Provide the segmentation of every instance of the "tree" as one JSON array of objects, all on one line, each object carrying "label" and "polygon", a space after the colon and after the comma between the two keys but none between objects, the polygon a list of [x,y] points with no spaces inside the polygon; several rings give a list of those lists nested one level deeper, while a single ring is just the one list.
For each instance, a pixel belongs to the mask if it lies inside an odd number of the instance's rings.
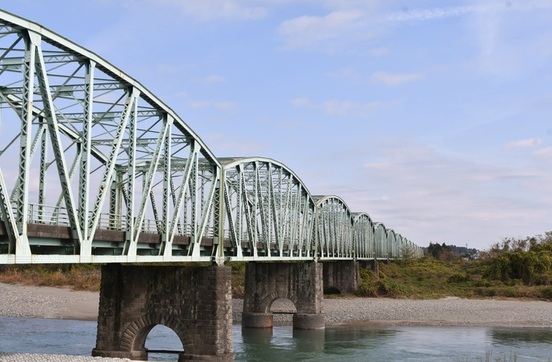
[{"label": "tree", "polygon": [[506,238],[500,243],[493,245],[490,252],[490,264],[485,277],[499,279],[504,282],[512,280],[521,280],[525,285],[542,284],[549,284],[552,279],[552,232],[547,232],[544,236],[540,235],[523,239]]}]

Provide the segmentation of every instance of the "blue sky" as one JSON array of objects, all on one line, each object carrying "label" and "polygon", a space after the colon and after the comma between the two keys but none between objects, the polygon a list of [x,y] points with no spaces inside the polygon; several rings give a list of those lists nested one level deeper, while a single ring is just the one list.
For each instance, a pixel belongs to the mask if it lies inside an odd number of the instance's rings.
[{"label": "blue sky", "polygon": [[211,0],[193,1],[171,0],[49,0],[0,1],[3,9],[36,22],[97,53],[146,86],[179,114],[218,156],[262,156],[276,159],[296,171],[313,194],[339,195],[353,211],[363,211],[422,247],[435,242],[485,249],[506,237],[526,237],[552,230],[552,0],[425,1],[365,0]]}]

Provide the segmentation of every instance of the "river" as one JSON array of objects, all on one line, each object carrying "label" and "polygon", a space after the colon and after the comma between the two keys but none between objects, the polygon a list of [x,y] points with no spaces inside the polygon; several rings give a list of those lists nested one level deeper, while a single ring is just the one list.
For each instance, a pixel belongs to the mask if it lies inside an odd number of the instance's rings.
[{"label": "river", "polygon": [[[552,361],[552,330],[547,328],[495,328],[473,327],[399,326],[365,326],[330,327],[317,331],[294,331],[291,326],[276,326],[271,330],[243,330],[239,324],[233,327],[235,356],[236,361],[288,361],[292,360],[315,361],[498,361]],[[68,320],[0,317],[0,352],[55,354],[89,355],[95,344],[96,322]],[[149,335],[145,345],[150,349],[162,349],[177,350],[183,348],[173,331],[158,325]],[[150,354],[150,360],[177,361],[177,356],[168,354]]]}]

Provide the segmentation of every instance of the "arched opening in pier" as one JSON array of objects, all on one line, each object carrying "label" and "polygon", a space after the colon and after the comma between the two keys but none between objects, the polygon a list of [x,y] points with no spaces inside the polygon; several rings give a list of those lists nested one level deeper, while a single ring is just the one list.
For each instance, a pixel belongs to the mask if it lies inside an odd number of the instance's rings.
[{"label": "arched opening in pier", "polygon": [[270,306],[269,310],[273,315],[273,321],[275,325],[285,325],[293,322],[293,315],[297,313],[297,309],[293,302],[286,298],[278,298],[273,300]]},{"label": "arched opening in pier", "polygon": [[331,286],[324,288],[324,292],[323,290],[324,295],[337,295],[341,294],[341,290],[334,286]]},{"label": "arched opening in pier", "polygon": [[150,330],[150,331],[147,335],[145,342],[145,347],[148,352],[148,360],[178,361],[179,354],[184,352],[184,348],[183,343],[175,332],[170,328],[161,324],[158,324]]}]

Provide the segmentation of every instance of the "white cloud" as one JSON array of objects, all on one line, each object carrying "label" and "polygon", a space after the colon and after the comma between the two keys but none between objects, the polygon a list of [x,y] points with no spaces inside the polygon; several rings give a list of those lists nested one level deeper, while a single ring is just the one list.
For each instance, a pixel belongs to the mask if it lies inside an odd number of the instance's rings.
[{"label": "white cloud", "polygon": [[300,97],[298,98],[292,99],[291,102],[292,105],[298,107],[311,106],[312,104],[312,103],[308,98]]},{"label": "white cloud", "polygon": [[388,102],[377,102],[379,101],[361,103],[352,101],[332,99],[320,103],[316,103],[307,98],[296,98],[291,101],[292,105],[299,107],[305,107],[322,110],[327,114],[337,116],[343,116],[352,115],[365,117],[366,116],[370,116],[377,110],[396,106],[398,102],[394,101]]},{"label": "white cloud", "polygon": [[362,75],[354,68],[349,67],[347,68],[341,69],[337,71],[332,72],[328,72],[327,75],[328,77],[339,80],[356,81],[362,79]]},{"label": "white cloud", "polygon": [[534,69],[548,63],[552,57],[547,45],[552,39],[552,33],[546,24],[551,20],[540,18],[548,9],[552,8],[552,2],[544,0],[508,2],[498,1],[493,1],[481,6],[479,1],[473,0],[474,4],[467,19],[467,23],[472,32],[470,36],[478,50],[477,58],[479,70],[484,73],[496,77],[505,78],[520,77],[529,70]]},{"label": "white cloud", "polygon": [[543,159],[552,160],[552,146],[550,147],[548,147],[542,148],[536,151],[535,152],[534,154],[538,157]]},{"label": "white cloud", "polygon": [[258,6],[256,2],[252,1],[228,0],[203,0],[199,1],[165,0],[147,0],[156,6],[162,5],[174,7],[179,9],[186,15],[202,21],[221,19],[256,20],[264,18],[267,14],[267,9],[262,6]]},{"label": "white cloud", "polygon": [[456,17],[474,11],[478,8],[475,6],[463,6],[461,7],[451,7],[437,8],[417,10],[410,10],[406,9],[402,12],[398,12],[387,15],[385,19],[390,22],[419,21],[423,21],[453,17]]},{"label": "white cloud", "polygon": [[[526,162],[519,166],[511,165],[501,166],[489,160],[483,161],[448,157],[438,150],[400,140],[379,144],[375,148],[378,152],[362,165],[366,187],[370,189],[371,200],[369,212],[375,220],[385,220],[385,224],[390,226],[419,245],[427,245],[430,241],[461,245],[469,244],[473,247],[485,248],[502,237],[522,235],[534,235],[548,230],[549,222],[546,217],[550,208],[552,189],[551,175],[543,166],[547,161],[539,163]],[[356,206],[356,197],[343,194],[344,199],[352,199],[350,207],[367,209],[366,205]],[[390,199],[382,200],[381,195],[387,195]],[[552,147],[546,153],[552,156]]]},{"label": "white cloud", "polygon": [[328,100],[321,104],[322,109],[328,114],[341,116],[345,116],[351,114],[366,116],[370,115],[376,110],[387,107],[388,104],[381,102],[377,102],[357,103],[349,101],[335,100]]},{"label": "white cloud", "polygon": [[329,51],[335,51],[343,48],[344,43],[365,39],[373,36],[365,23],[368,17],[364,12],[357,10],[344,10],[342,11],[335,11],[323,16],[302,16],[285,21],[278,26],[278,33],[284,40],[286,48],[299,48],[303,49],[314,48],[322,48]]},{"label": "white cloud", "polygon": [[371,77],[373,81],[389,86],[395,86],[406,83],[422,80],[423,76],[418,73],[391,73],[381,71],[373,73]]},{"label": "white cloud", "polygon": [[506,144],[505,148],[522,148],[533,147],[539,145],[542,141],[541,139],[535,138],[531,138],[529,139],[519,140],[510,142]]},{"label": "white cloud", "polygon": [[217,74],[211,74],[206,77],[205,78],[205,82],[210,83],[223,83],[227,80],[225,78]]},{"label": "white cloud", "polygon": [[377,57],[382,56],[388,53],[389,53],[390,49],[387,47],[380,47],[372,49],[368,52],[372,55]]},{"label": "white cloud", "polygon": [[[363,45],[370,46],[369,42],[401,25],[412,25],[419,22],[436,21],[449,18],[464,18],[468,24],[467,28],[472,30],[474,34],[468,34],[466,39],[472,39],[479,51],[477,55],[480,69],[485,73],[502,76],[520,73],[522,69],[541,64],[546,64],[552,56],[548,50],[552,35],[550,31],[541,31],[539,36],[525,39],[518,37],[528,22],[532,26],[531,21],[520,23],[519,18],[533,19],[537,13],[552,8],[552,1],[546,0],[505,1],[501,0],[470,0],[466,5],[423,8],[416,4],[399,12],[389,12],[385,10],[391,8],[390,2],[376,1],[325,1],[322,5],[330,10],[324,15],[305,15],[283,21],[277,29],[285,49],[320,50],[330,52],[346,51],[365,52],[374,56],[380,56],[389,50],[385,47],[361,49]],[[527,54],[537,50],[543,56],[528,59]]]},{"label": "white cloud", "polygon": [[232,157],[242,155],[256,155],[264,153],[264,149],[266,149],[266,144],[263,142],[256,141],[249,138],[245,139],[237,139],[243,136],[238,136],[228,137],[228,134],[218,133],[208,133],[202,137],[208,145],[212,145],[211,150],[218,155],[225,155]]},{"label": "white cloud", "polygon": [[198,109],[213,108],[221,110],[234,110],[238,108],[238,106],[236,103],[229,101],[204,100],[203,100],[188,100],[186,102],[187,106],[191,108]]},{"label": "white cloud", "polygon": [[509,11],[522,11],[543,9],[552,7],[552,3],[547,0],[530,0],[516,1],[513,5],[511,1],[495,0],[488,0],[484,2],[477,0],[473,0],[473,5],[434,8],[415,10],[411,10],[407,8],[401,12],[392,13],[386,16],[386,20],[392,22],[417,21],[427,21],[462,16],[468,14],[485,14]]}]

